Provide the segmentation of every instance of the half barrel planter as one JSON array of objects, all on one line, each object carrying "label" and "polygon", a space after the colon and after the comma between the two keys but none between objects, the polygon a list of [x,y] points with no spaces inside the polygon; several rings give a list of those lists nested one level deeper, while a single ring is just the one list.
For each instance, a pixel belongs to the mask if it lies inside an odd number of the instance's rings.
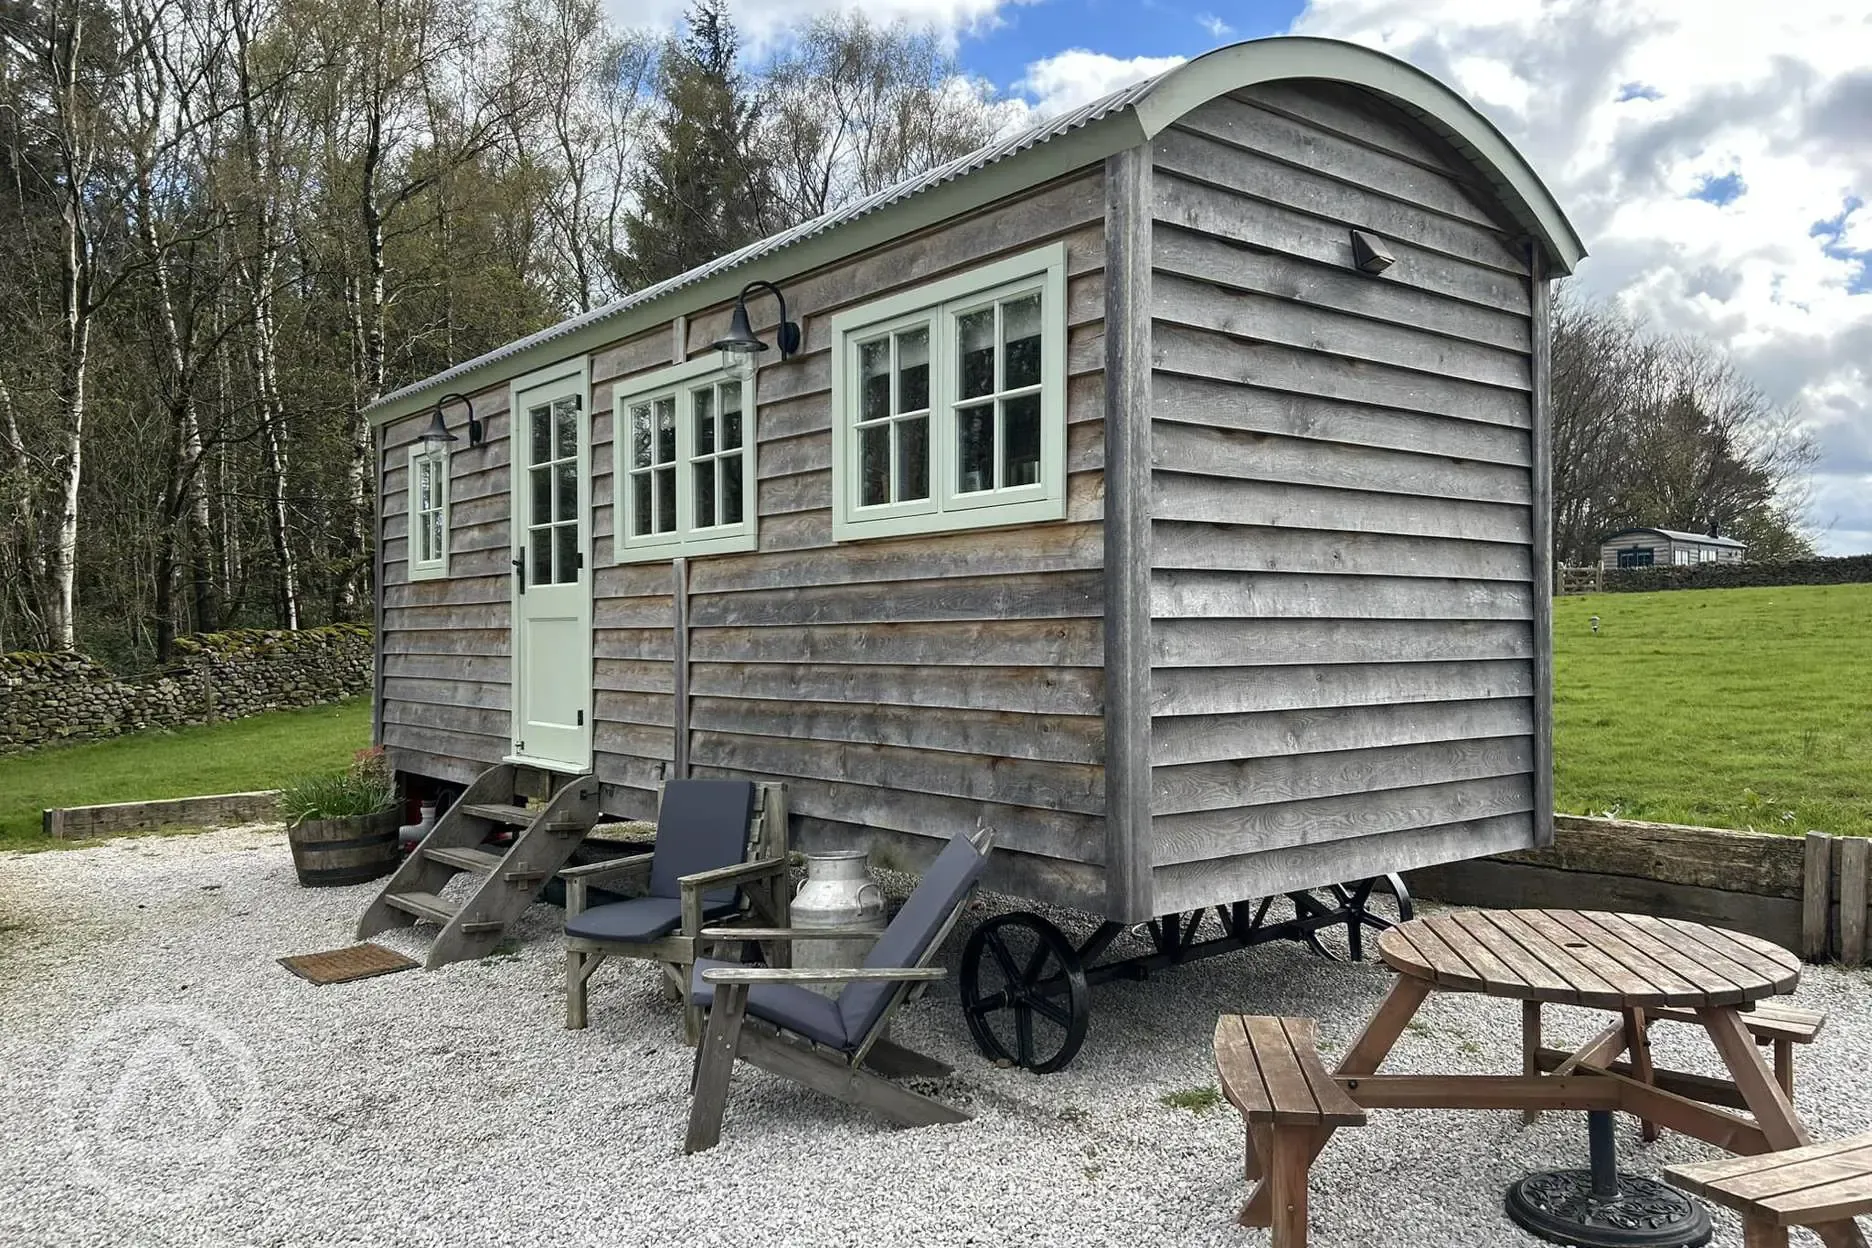
[{"label": "half barrel planter", "polygon": [[288,827],[287,834],[299,883],[306,887],[327,887],[357,884],[380,878],[395,869],[399,861],[398,829],[402,811],[395,807],[372,815],[321,820],[306,820]]}]

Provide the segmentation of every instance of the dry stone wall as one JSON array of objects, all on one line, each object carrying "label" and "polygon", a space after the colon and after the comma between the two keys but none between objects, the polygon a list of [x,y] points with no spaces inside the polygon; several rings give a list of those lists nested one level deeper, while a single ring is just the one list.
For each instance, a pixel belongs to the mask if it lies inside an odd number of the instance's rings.
[{"label": "dry stone wall", "polygon": [[1645,592],[1663,590],[1792,586],[1872,582],[1872,554],[1774,562],[1711,563],[1606,570],[1602,579],[1606,592]]},{"label": "dry stone wall", "polygon": [[0,753],[18,752],[56,741],[103,738],[148,728],[169,727],[241,717],[272,709],[317,705],[370,691],[374,648],[369,627],[340,624],[303,630],[240,630],[177,639],[175,662],[160,671],[121,678],[79,653],[17,653],[0,655]]}]

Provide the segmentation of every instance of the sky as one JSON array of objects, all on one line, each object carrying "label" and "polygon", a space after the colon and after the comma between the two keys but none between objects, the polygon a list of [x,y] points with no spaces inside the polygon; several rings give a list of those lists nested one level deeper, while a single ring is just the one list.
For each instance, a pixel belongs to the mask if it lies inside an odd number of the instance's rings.
[{"label": "sky", "polygon": [[[1459,90],[1516,144],[1555,194],[1592,253],[1575,275],[1587,295],[1614,299],[1658,331],[1696,333],[1720,345],[1773,401],[1797,408],[1821,448],[1807,517],[1823,554],[1872,552],[1872,3],[1862,0],[1255,0],[864,0],[868,17],[933,25],[951,42],[962,69],[1043,114],[1058,112],[1225,43],[1268,35],[1301,34],[1347,39],[1407,60]],[[850,0],[730,0],[750,45],[785,39],[787,25]],[[611,0],[630,24],[676,22],[683,0]]]}]

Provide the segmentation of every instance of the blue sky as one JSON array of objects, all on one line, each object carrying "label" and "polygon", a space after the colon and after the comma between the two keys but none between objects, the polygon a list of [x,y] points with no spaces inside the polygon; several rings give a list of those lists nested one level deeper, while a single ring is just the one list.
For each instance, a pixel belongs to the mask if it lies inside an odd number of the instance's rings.
[{"label": "blue sky", "polygon": [[[1012,6],[1000,11],[998,27],[962,37],[956,53],[964,68],[1005,90],[1016,89],[1030,65],[1067,49],[1081,48],[1123,59],[1139,57],[1193,56],[1225,42],[1287,32],[1306,5],[1292,1],[1179,5],[1157,0],[1093,0],[1083,4],[1043,3]],[[1227,27],[1218,34],[1213,22]]]}]

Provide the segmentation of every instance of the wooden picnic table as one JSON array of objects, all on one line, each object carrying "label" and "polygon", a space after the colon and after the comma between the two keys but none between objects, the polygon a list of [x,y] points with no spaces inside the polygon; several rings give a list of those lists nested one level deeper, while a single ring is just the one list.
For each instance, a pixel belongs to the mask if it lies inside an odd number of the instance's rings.
[{"label": "wooden picnic table", "polygon": [[[1381,934],[1379,955],[1399,976],[1333,1075],[1352,1100],[1365,1108],[1455,1108],[1589,1111],[1595,1167],[1567,1173],[1594,1181],[1590,1195],[1571,1196],[1541,1175],[1516,1184],[1522,1198],[1559,1215],[1555,1228],[1521,1223],[1540,1235],[1575,1234],[1579,1223],[1606,1214],[1605,1225],[1655,1221],[1656,1239],[1625,1233],[1606,1243],[1694,1243],[1709,1223],[1702,1207],[1654,1181],[1616,1174],[1611,1153],[1611,1113],[1619,1109],[1738,1154],[1750,1155],[1808,1145],[1812,1139],[1748,1032],[1743,1013],[1753,1002],[1793,991],[1801,968],[1796,956],[1762,939],[1700,924],[1645,916],[1570,910],[1469,910],[1413,919]],[[1523,1024],[1537,1026],[1542,1002],[1613,1011],[1619,1017],[1546,1073],[1530,1059],[1520,1075],[1422,1075],[1376,1072],[1426,999],[1435,991],[1480,993],[1524,1002]],[[1654,1068],[1645,1027],[1647,1009],[1691,1015],[1705,1029],[1729,1073],[1728,1081]],[[1833,1248],[1866,1248],[1857,1227],[1848,1220],[1815,1228]],[[1243,1220],[1265,1218],[1269,1193],[1265,1179],[1252,1195]],[[1313,1156],[1328,1142],[1332,1127],[1314,1132]],[[1667,1210],[1673,1198],[1691,1205],[1679,1215]],[[1747,1108],[1753,1121],[1721,1106]],[[1577,1235],[1565,1242],[1595,1242]]]}]

